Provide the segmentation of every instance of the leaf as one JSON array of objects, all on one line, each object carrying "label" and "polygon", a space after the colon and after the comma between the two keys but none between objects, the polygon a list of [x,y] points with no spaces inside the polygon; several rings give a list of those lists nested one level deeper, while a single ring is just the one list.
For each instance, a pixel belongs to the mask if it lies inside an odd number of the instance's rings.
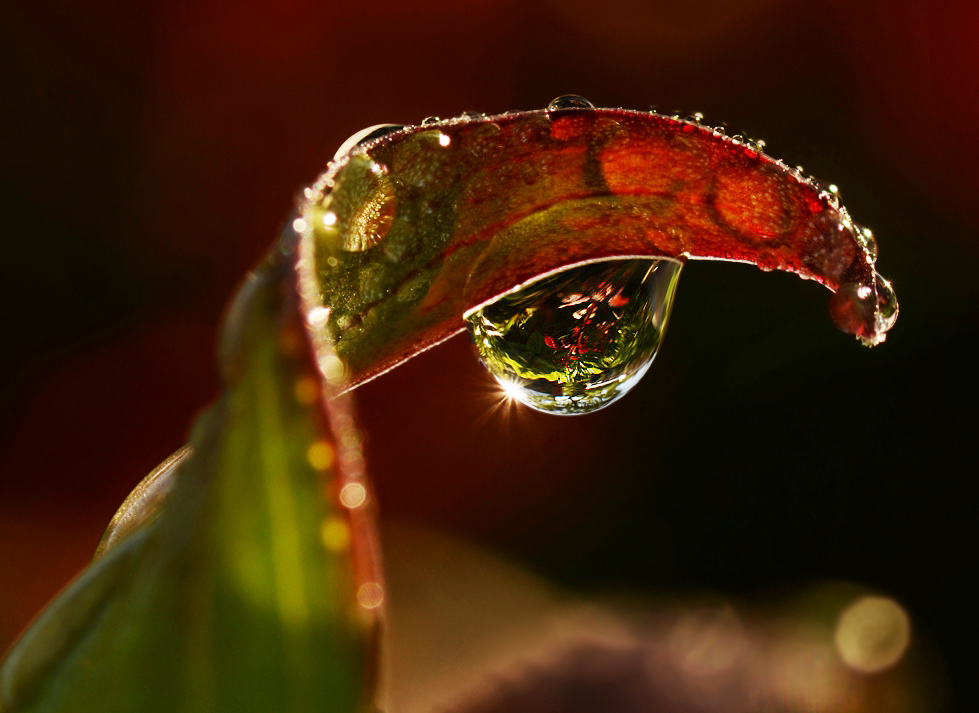
[{"label": "leaf", "polygon": [[[837,323],[870,344],[879,342],[890,325],[882,323],[870,239],[851,220],[833,193],[750,145],[724,136],[712,128],[648,112],[574,108],[452,120],[394,131],[360,145],[332,165],[308,193],[302,212],[311,236],[321,297],[331,309],[326,326],[351,370],[353,386],[464,329],[463,315],[539,275],[593,260],[640,256],[740,261],[797,273],[837,291],[846,285]],[[869,291],[854,304],[853,291],[861,285]]]},{"label": "leaf", "polygon": [[751,147],[693,123],[649,113],[607,109],[574,108],[455,120],[372,134],[329,167],[262,266],[244,284],[229,309],[219,347],[224,393],[194,426],[189,451],[158,469],[127,499],[102,541],[95,562],[44,612],[11,651],[0,671],[0,711],[63,712],[281,711],[350,713],[370,708],[374,697],[376,623],[384,594],[376,552],[371,496],[348,396],[342,393],[462,329],[464,314],[540,275],[584,262],[634,256],[736,260],[799,273],[836,291],[836,323],[868,343],[880,342],[896,316],[896,300],[875,270],[869,242],[830,193]]},{"label": "leaf", "polygon": [[318,387],[310,394],[296,387],[319,381],[294,292],[287,289],[294,259],[281,256],[270,261],[244,287],[232,307],[223,337],[225,393],[195,426],[191,440],[194,455],[179,465],[180,476],[161,516],[108,550],[51,607],[16,645],[0,673],[2,710],[45,711],[351,711],[367,709],[372,693],[376,612],[357,603],[358,584],[380,586],[372,569],[367,502],[352,510],[340,503],[343,485],[368,486],[338,475],[336,463],[352,455],[340,446],[343,424],[328,425]]}]

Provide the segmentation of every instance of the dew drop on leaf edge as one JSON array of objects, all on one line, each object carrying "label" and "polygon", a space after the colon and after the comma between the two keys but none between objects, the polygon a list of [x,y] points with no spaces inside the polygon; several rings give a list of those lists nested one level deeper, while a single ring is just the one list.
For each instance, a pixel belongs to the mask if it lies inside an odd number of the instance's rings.
[{"label": "dew drop on leaf edge", "polygon": [[547,107],[547,111],[553,111],[561,109],[584,108],[586,109],[595,108],[595,105],[587,99],[578,95],[570,94],[557,97],[550,102]]},{"label": "dew drop on leaf edge", "polygon": [[353,134],[341,144],[334,156],[334,161],[338,161],[348,154],[356,147],[377,139],[387,134],[403,129],[405,125],[395,124],[378,124],[363,129]]},{"label": "dew drop on leaf edge", "polygon": [[534,282],[493,302],[467,317],[468,328],[481,360],[506,395],[542,412],[565,415],[584,414],[607,406],[628,392],[649,368],[659,348],[669,318],[681,264],[670,260],[636,259],[594,263],[569,269]]}]

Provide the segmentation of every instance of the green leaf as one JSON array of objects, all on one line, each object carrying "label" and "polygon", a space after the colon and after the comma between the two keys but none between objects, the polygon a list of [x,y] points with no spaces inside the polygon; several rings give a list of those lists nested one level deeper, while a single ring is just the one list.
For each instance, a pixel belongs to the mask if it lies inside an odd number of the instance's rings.
[{"label": "green leaf", "polygon": [[287,259],[268,263],[239,295],[224,335],[226,390],[220,399],[195,425],[191,441],[193,455],[180,465],[180,476],[161,516],[109,550],[65,592],[14,647],[0,675],[3,710],[18,711],[261,711],[357,711],[367,709],[372,693],[374,612],[359,605],[350,528],[364,528],[365,504],[354,514],[338,501],[339,477],[335,469],[336,435],[328,429],[321,398],[296,388],[318,376],[296,302],[283,287]]}]

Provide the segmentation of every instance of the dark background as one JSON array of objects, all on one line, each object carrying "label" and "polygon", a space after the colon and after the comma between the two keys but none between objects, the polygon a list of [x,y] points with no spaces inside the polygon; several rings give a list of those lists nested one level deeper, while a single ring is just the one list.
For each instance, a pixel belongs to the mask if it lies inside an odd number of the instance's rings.
[{"label": "dark background", "polygon": [[774,0],[595,3],[582,0],[373,2],[125,2],[7,4],[2,24],[2,334],[0,398],[0,650],[90,556],[113,510],[142,475],[182,444],[194,413],[216,395],[212,342],[224,302],[274,237],[299,188],[311,182],[346,136],[365,126],[461,112],[540,108],[559,93],[581,93],[600,105],[705,112],[707,122],[766,141],[773,154],[837,184],[855,219],[873,228],[880,244],[879,270],[895,284],[903,311],[886,344],[871,351],[834,330],[824,311],[828,293],[812,283],[739,265],[691,263],[684,271],[668,337],[656,364],[634,394],[600,414],[571,419],[490,410],[492,387],[460,337],[362,388],[360,410],[384,516],[420,520],[474,540],[579,591],[715,591],[748,598],[828,579],[857,582],[896,598],[910,611],[918,639],[937,650],[953,690],[952,709],[967,710],[974,695],[976,637],[974,496],[966,496],[975,472],[976,227],[979,4],[843,1],[824,4]]}]

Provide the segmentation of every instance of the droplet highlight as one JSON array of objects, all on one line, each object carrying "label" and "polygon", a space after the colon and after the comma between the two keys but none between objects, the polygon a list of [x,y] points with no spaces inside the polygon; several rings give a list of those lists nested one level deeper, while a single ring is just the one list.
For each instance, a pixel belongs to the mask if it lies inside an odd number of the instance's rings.
[{"label": "droplet highlight", "polygon": [[467,316],[468,329],[482,361],[507,396],[540,411],[564,415],[584,414],[609,405],[629,391],[647,371],[660,346],[672,305],[682,263],[669,260],[622,260],[584,265],[532,282]]}]

